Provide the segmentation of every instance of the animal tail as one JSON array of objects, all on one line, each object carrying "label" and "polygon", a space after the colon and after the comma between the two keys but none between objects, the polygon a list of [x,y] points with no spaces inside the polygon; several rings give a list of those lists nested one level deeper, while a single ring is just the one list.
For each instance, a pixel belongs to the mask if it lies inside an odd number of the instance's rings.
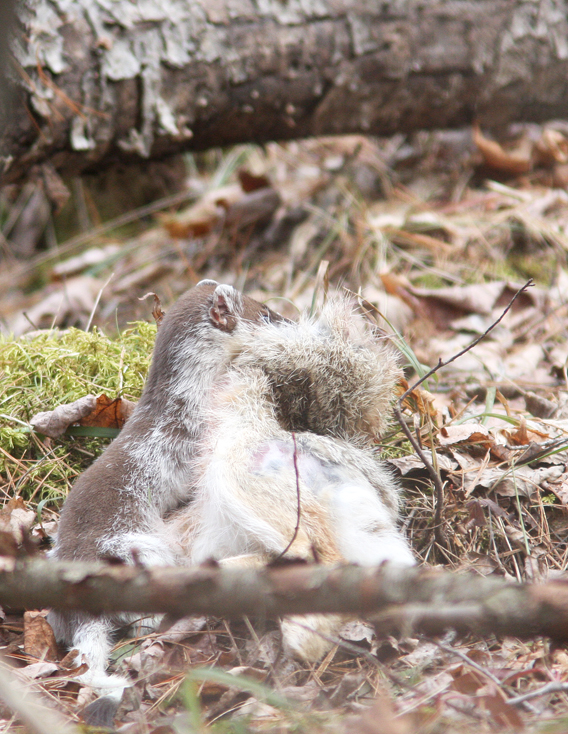
[{"label": "animal tail", "polygon": [[81,684],[91,688],[99,697],[85,708],[83,717],[88,725],[111,728],[124,691],[132,683],[126,678],[119,675],[111,675],[106,672],[106,666],[111,647],[111,635],[116,626],[107,616],[95,617],[79,612],[69,612],[61,613],[52,609],[48,616],[48,620],[54,631],[56,638],[77,652],[76,660],[78,665],[87,664],[89,668],[75,679]]}]

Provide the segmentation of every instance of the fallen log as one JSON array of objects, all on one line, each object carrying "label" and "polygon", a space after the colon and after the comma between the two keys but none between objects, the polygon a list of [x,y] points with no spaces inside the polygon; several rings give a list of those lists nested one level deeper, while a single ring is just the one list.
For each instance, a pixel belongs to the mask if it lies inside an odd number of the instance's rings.
[{"label": "fallen log", "polygon": [[247,0],[171,0],[161,3],[133,3],[126,0],[37,0],[17,5],[20,25],[14,44],[15,64],[13,76],[21,89],[3,131],[0,153],[5,182],[28,179],[31,166],[48,164],[41,175],[51,181],[53,168],[68,175],[99,168],[100,164],[126,163],[229,144],[356,132],[384,136],[421,129],[466,126],[477,118],[485,128],[501,126],[511,121],[543,121],[567,116],[565,39],[568,34],[566,0],[555,4],[521,0],[453,0],[376,3],[361,0],[258,2]]}]

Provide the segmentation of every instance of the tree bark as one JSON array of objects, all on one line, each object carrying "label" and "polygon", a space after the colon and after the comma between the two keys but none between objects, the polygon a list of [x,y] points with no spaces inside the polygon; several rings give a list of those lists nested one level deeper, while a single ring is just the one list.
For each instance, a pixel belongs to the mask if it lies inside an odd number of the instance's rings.
[{"label": "tree bark", "polygon": [[286,614],[321,613],[351,613],[373,615],[381,630],[410,632],[416,629],[436,634],[448,628],[481,633],[491,633],[530,638],[543,635],[559,640],[568,640],[568,583],[560,581],[534,585],[512,583],[501,579],[384,565],[378,568],[350,566],[332,567],[297,564],[274,568],[220,568],[216,566],[147,568],[39,560],[19,561],[4,559],[0,580],[0,604],[14,608],[37,608],[80,609],[95,613],[126,611],[145,613],[166,613],[178,617],[194,614],[234,618],[243,615],[272,618]]},{"label": "tree bark", "polygon": [[381,136],[421,129],[466,125],[476,118],[485,126],[498,126],[513,120],[541,121],[568,114],[568,0],[400,0],[384,3],[362,0],[153,0],[137,4],[123,0],[29,0],[19,10],[23,30],[15,44],[16,74],[22,86],[19,107],[4,131],[2,146],[4,182],[24,177],[32,164],[49,162],[61,171],[74,173],[118,160],[138,160],[215,146],[318,135],[362,132]]}]

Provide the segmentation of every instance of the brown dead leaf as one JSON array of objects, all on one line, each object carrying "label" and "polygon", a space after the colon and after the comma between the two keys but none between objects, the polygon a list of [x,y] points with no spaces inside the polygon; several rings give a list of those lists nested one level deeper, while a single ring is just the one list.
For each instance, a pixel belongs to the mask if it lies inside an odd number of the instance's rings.
[{"label": "brown dead leaf", "polygon": [[176,620],[172,623],[171,619],[166,616],[160,625],[157,639],[161,642],[179,642],[202,631],[206,627],[207,621],[207,617],[186,617]]},{"label": "brown dead leaf", "polygon": [[558,408],[558,404],[551,401],[542,396],[529,391],[524,396],[526,408],[533,416],[541,418],[551,418]]},{"label": "brown dead leaf", "polygon": [[262,221],[268,221],[272,216],[281,203],[281,198],[277,191],[272,188],[262,188],[243,195],[242,198],[227,205],[223,225],[230,230],[241,229]]},{"label": "brown dead leaf", "polygon": [[556,163],[565,164],[568,160],[568,140],[560,131],[549,128],[545,128],[542,133],[541,138],[536,142],[535,151],[538,156],[538,162],[544,166],[550,166]]},{"label": "brown dead leaf", "polygon": [[[400,472],[402,476],[406,476],[415,471],[425,471],[424,463],[416,454],[404,457],[385,459],[386,463],[394,467]],[[447,471],[451,471],[456,469],[459,464],[443,454],[438,454],[437,459],[438,467],[442,470]],[[432,462],[432,453],[428,450],[423,450],[429,461]]]},{"label": "brown dead leaf", "polygon": [[474,499],[467,502],[466,507],[469,513],[469,516],[465,527],[468,529],[472,527],[486,527],[486,520],[481,503],[477,500]]},{"label": "brown dead leaf", "polygon": [[251,667],[252,666],[238,666],[230,669],[226,671],[228,674],[236,676],[245,676],[254,680],[262,682],[265,681],[268,675],[268,671],[263,669]]},{"label": "brown dead leaf", "polygon": [[568,476],[564,475],[559,483],[547,483],[547,490],[551,492],[555,495],[562,505],[568,506]]},{"label": "brown dead leaf", "polygon": [[77,649],[71,649],[62,659],[59,663],[59,667],[64,671],[68,677],[74,677],[82,674],[88,670],[88,664],[80,661],[82,657]]},{"label": "brown dead leaf", "polygon": [[205,235],[212,231],[215,227],[224,217],[225,212],[233,202],[237,201],[244,195],[240,185],[232,184],[208,192],[196,203],[174,215],[162,215],[158,217],[162,225],[171,236],[177,238],[200,237]]},{"label": "brown dead leaf", "polygon": [[[507,439],[510,445],[517,446],[527,446],[531,448],[531,454],[535,456],[542,452],[542,448],[538,445],[551,437],[546,433],[539,431],[535,428],[528,428],[527,423],[525,418],[521,416],[519,423],[519,427],[514,431],[504,430],[502,432]],[[531,456],[527,453],[523,453],[522,459],[526,462]]]},{"label": "brown dead leaf", "polygon": [[[437,415],[437,411],[434,405],[434,396],[428,391],[418,387],[413,390],[403,403],[403,407],[418,411],[423,416],[429,416],[435,419]],[[408,390],[409,386],[408,382],[402,377],[395,388],[397,395],[401,395]]]},{"label": "brown dead leaf", "polygon": [[214,681],[204,681],[200,687],[200,698],[203,700],[209,700],[217,698],[221,695],[228,690],[228,686],[224,684],[218,683]]},{"label": "brown dead leaf", "polygon": [[483,576],[487,576],[493,574],[499,567],[499,565],[495,559],[486,554],[478,553],[473,551],[468,553],[466,557],[467,561],[466,567]]},{"label": "brown dead leaf", "polygon": [[494,443],[494,439],[487,428],[481,424],[475,423],[467,423],[467,424],[443,426],[439,431],[439,441],[441,446],[448,446],[456,444],[474,444],[489,447]]},{"label": "brown dead leaf", "polygon": [[97,402],[95,396],[91,395],[87,395],[77,400],[72,403],[59,406],[53,410],[39,413],[32,417],[30,422],[35,431],[43,434],[52,438],[56,438],[62,435],[70,425],[76,423],[94,410]]},{"label": "brown dead leaf", "polygon": [[361,715],[348,721],[347,725],[345,730],[346,734],[411,734],[413,728],[408,720],[396,716],[393,706],[390,700],[386,695],[380,694],[375,700],[372,706]]},{"label": "brown dead leaf", "polygon": [[[520,286],[504,281],[492,282],[462,286],[454,286],[432,289],[414,287],[405,277],[384,271],[380,276],[387,293],[396,295],[413,310],[417,317],[433,322],[438,329],[467,327],[471,331],[482,333],[500,314],[501,308],[509,302]],[[537,289],[537,293],[522,294],[517,300],[514,307],[515,311],[534,304],[543,297],[543,293]],[[469,314],[480,315],[488,317],[476,326],[467,326],[463,319]],[[495,309],[500,310],[496,315]]]},{"label": "brown dead leaf", "polygon": [[474,142],[483,156],[484,162],[488,167],[513,175],[517,175],[528,172],[532,169],[532,145],[522,144],[516,149],[507,151],[498,143],[485,137],[476,122],[473,127],[472,133]]},{"label": "brown dead leaf", "polygon": [[523,721],[516,708],[508,703],[503,692],[494,683],[490,682],[478,692],[483,694],[475,697],[481,707],[492,713],[495,723],[515,729],[519,729],[523,728]]},{"label": "brown dead leaf", "polygon": [[455,250],[452,246],[443,240],[422,233],[410,232],[402,229],[390,228],[385,228],[386,232],[395,244],[410,245],[427,249],[435,253],[439,253],[448,256]]},{"label": "brown dead leaf", "polygon": [[5,556],[13,558],[17,556],[18,552],[18,543],[12,532],[4,531],[6,530],[0,530],[0,557]]},{"label": "brown dead leaf", "polygon": [[152,315],[156,323],[157,327],[159,327],[165,315],[166,315],[162,308],[160,299],[157,294],[153,292],[149,292],[137,300],[144,301],[149,297],[153,295],[154,303],[152,311]]},{"label": "brown dead leaf", "polygon": [[473,695],[483,686],[487,683],[487,678],[476,670],[467,669],[463,666],[460,666],[451,672],[455,676],[454,681],[451,687],[454,690],[467,695]]},{"label": "brown dead leaf", "polygon": [[543,482],[558,479],[563,473],[563,466],[540,467],[534,470],[527,466],[521,466],[510,472],[495,468],[488,468],[481,471],[465,472],[463,478],[464,486],[472,485],[469,493],[476,489],[493,489],[497,495],[507,497],[533,497]]},{"label": "brown dead leaf", "polygon": [[31,657],[49,661],[57,660],[57,646],[53,630],[46,619],[47,610],[41,611],[32,611],[24,612],[24,652]]},{"label": "brown dead leaf", "polygon": [[134,409],[135,403],[124,398],[111,399],[103,394],[96,398],[96,403],[90,413],[80,419],[79,424],[83,426],[118,428],[122,428]]},{"label": "brown dead leaf", "polygon": [[420,301],[412,293],[412,285],[405,277],[388,271],[380,272],[381,280],[387,294],[397,296],[416,313],[420,311]]},{"label": "brown dead leaf", "polygon": [[[24,535],[30,530],[36,519],[36,514],[33,510],[28,509],[24,501],[21,497],[16,497],[10,499],[6,505],[0,511],[0,529],[7,533],[11,534],[17,543],[21,543],[24,539]],[[6,538],[6,545],[7,555],[11,555],[10,550],[12,546]]]},{"label": "brown dead leaf", "polygon": [[55,214],[58,214],[63,208],[71,196],[70,192],[59,174],[51,163],[46,163],[41,166],[41,171],[43,179],[44,189],[46,195],[53,209]]},{"label": "brown dead leaf", "polygon": [[270,187],[270,181],[265,175],[255,175],[245,169],[240,169],[237,173],[241,187],[246,194],[259,189]]}]

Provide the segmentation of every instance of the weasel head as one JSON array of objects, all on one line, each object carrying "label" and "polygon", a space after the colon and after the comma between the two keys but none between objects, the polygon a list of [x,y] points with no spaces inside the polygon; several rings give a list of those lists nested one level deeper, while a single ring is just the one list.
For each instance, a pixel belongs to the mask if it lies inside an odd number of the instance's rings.
[{"label": "weasel head", "polygon": [[205,279],[185,294],[169,309],[160,326],[156,340],[151,367],[141,403],[146,404],[156,402],[164,408],[164,401],[170,403],[177,396],[198,403],[215,378],[225,370],[227,366],[241,350],[252,330],[261,325],[279,323],[287,320],[267,306],[237,291],[234,287]]}]

